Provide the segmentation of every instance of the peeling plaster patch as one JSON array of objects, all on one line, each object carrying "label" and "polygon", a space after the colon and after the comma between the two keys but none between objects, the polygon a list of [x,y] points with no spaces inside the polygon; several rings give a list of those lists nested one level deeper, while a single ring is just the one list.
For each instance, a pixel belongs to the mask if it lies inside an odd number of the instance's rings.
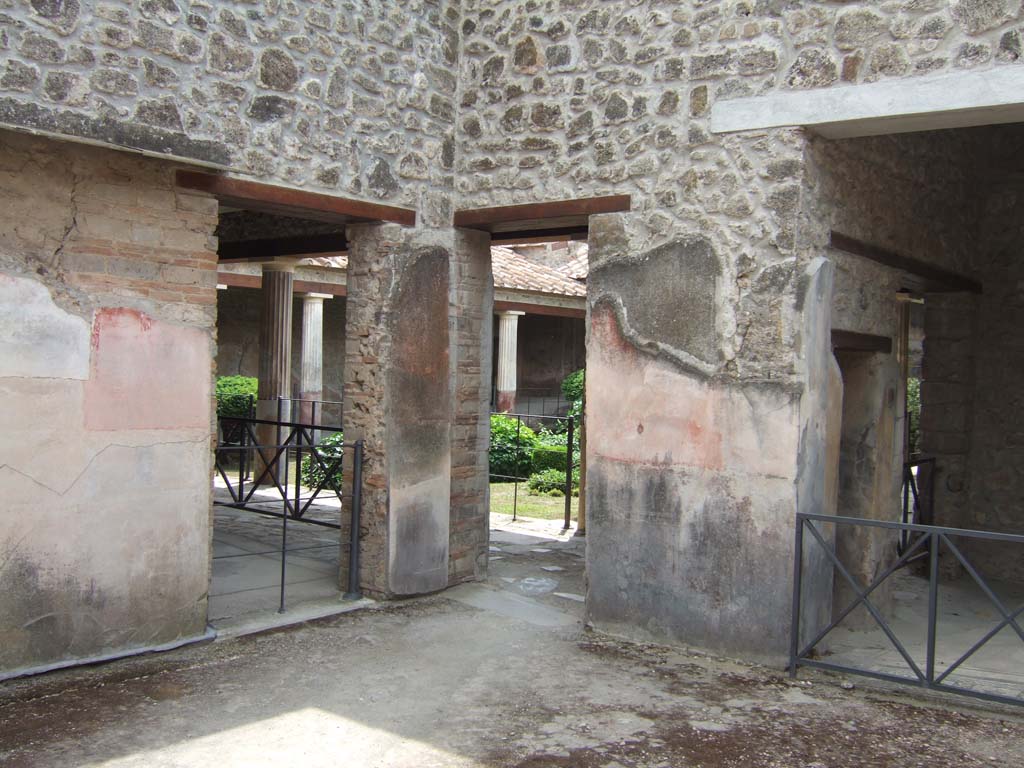
[{"label": "peeling plaster patch", "polygon": [[57,307],[45,285],[30,279],[13,277],[0,274],[0,328],[4,329],[0,336],[0,377],[50,378],[83,380],[89,377],[89,324],[84,320]]},{"label": "peeling plaster patch", "polygon": [[138,311],[124,308],[107,308],[98,312],[93,325],[92,338],[93,357],[90,378],[85,387],[85,427],[91,430],[209,428],[210,398],[210,344],[206,333],[198,329],[173,326],[154,319]]}]

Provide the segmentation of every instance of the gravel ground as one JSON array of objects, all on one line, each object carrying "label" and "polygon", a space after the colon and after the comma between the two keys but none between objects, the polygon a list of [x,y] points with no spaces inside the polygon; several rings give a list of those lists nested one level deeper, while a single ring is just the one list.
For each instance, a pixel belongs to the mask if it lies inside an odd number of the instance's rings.
[{"label": "gravel ground", "polygon": [[[815,674],[792,682],[780,672],[674,648],[624,643],[588,632],[580,623],[581,603],[554,595],[582,592],[582,566],[577,545],[567,540],[543,547],[519,533],[500,538],[490,584],[473,586],[498,600],[517,600],[517,614],[477,608],[441,595],[383,606],[273,632],[0,684],[0,765],[9,766],[408,766],[526,766],[716,768],[724,766],[798,768],[1024,765],[1024,712],[981,708],[975,702],[948,697],[920,698],[918,692]],[[565,624],[553,627],[535,623],[521,605],[564,611]]]}]

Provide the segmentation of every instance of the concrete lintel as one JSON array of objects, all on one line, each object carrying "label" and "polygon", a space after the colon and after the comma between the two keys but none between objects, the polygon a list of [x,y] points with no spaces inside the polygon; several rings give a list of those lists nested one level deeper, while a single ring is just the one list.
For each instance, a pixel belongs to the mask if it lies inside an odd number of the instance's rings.
[{"label": "concrete lintel", "polygon": [[714,134],[797,126],[807,127],[826,138],[842,138],[973,126],[1024,121],[1024,67],[1006,66],[981,71],[959,72],[835,88],[777,93],[761,96],[721,101],[714,104],[711,113],[711,129]]}]

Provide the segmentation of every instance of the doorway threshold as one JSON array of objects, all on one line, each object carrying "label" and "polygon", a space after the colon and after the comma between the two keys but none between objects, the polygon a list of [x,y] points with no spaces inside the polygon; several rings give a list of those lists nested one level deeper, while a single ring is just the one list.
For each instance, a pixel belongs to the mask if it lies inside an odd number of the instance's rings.
[{"label": "doorway threshold", "polygon": [[224,640],[276,629],[371,607],[377,604],[374,600],[367,598],[349,600],[337,597],[306,601],[290,607],[282,614],[275,609],[260,610],[213,620],[208,624],[216,634],[216,641]]}]

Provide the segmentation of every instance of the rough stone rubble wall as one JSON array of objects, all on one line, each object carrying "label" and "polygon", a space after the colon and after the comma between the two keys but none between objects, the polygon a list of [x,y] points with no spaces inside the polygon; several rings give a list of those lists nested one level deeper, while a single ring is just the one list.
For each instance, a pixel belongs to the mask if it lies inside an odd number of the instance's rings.
[{"label": "rough stone rubble wall", "polygon": [[259,178],[417,207],[428,227],[450,224],[456,72],[458,0],[376,0],[357,4],[338,0],[239,2],[152,0],[138,3],[33,0],[0,3],[0,123],[44,130],[231,166]]},{"label": "rough stone rubble wall", "polygon": [[216,268],[216,202],[174,190],[170,165],[100,149],[76,147],[6,133],[0,139],[0,323],[0,419],[4,425],[0,472],[5,504],[0,533],[0,673],[176,641],[204,634],[209,580],[210,450]]},{"label": "rough stone rubble wall", "polygon": [[[710,134],[709,111],[716,100],[1011,63],[1019,57],[1020,7],[1002,0],[877,4],[638,3],[466,1],[464,7],[456,186],[460,206],[496,205],[617,193],[632,194],[632,214],[592,220],[588,399],[592,414],[589,466],[596,481],[589,484],[591,619],[628,631],[700,642],[770,653],[782,650],[787,607],[724,563],[747,553],[763,584],[784,592],[792,511],[818,502],[800,472],[825,470],[811,459],[806,427],[826,420],[826,404],[808,396],[809,369],[810,341],[827,344],[825,336],[801,322],[807,310],[805,268],[825,251],[827,233],[812,198],[814,165],[800,131],[774,130],[722,136]],[[878,331],[895,318],[885,288],[868,289],[870,268],[837,257],[837,328]],[[961,257],[952,239],[966,215],[954,210],[945,231],[940,224],[908,250],[940,245]],[[744,454],[769,431],[778,450],[791,449],[789,460]],[[660,405],[625,402],[620,393],[639,369],[646,373],[635,386]],[[755,620],[736,633],[750,595],[761,595]],[[717,553],[715,573],[700,571],[696,549]],[[692,616],[668,615],[657,606],[672,603],[694,607]],[[741,396],[730,415],[730,433],[723,432],[719,412]],[[909,176],[900,190],[910,200]],[[879,242],[906,251],[906,243]],[[674,427],[660,436],[658,423]]]}]

